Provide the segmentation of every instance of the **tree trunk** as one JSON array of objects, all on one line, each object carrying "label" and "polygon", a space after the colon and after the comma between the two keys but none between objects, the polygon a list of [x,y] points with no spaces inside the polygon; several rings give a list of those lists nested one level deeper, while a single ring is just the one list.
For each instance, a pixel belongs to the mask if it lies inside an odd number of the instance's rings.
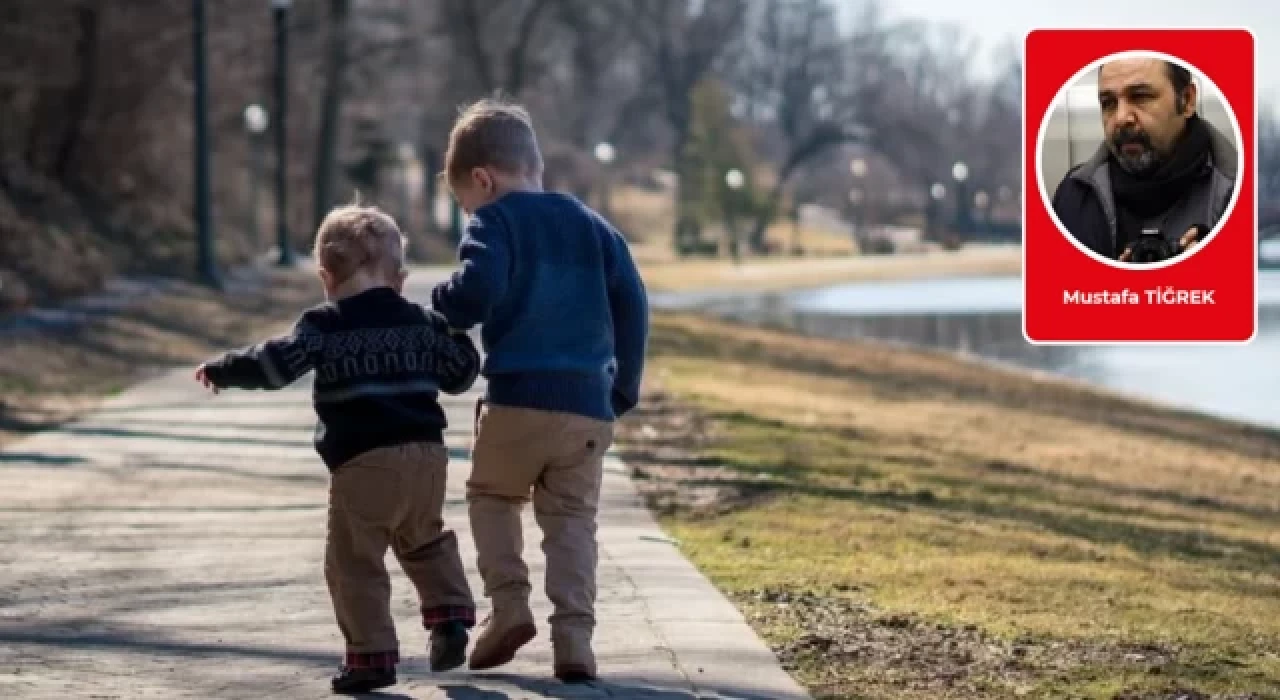
[{"label": "tree trunk", "polygon": [[768,198],[766,206],[758,215],[749,239],[754,252],[764,252],[765,234],[769,224],[776,217],[778,204],[785,186],[797,169],[830,148],[845,142],[849,139],[839,129],[821,128],[812,132],[803,140],[793,145],[778,173],[777,180]]},{"label": "tree trunk", "polygon": [[766,205],[757,215],[748,238],[749,245],[753,253],[760,254],[765,253],[766,233],[769,225],[776,216],[778,206],[790,172],[780,175],[770,192]]},{"label": "tree trunk", "polygon": [[548,0],[534,0],[534,4],[520,20],[516,41],[509,51],[507,57],[505,93],[514,97],[521,95],[526,85],[529,66],[529,52],[535,30],[542,12],[550,6]]},{"label": "tree trunk", "polygon": [[77,80],[68,96],[66,106],[66,124],[55,153],[53,172],[59,180],[66,180],[88,113],[96,81],[97,69],[99,13],[96,3],[87,3],[75,9],[80,31],[80,37],[76,47],[78,70]]},{"label": "tree trunk", "polygon": [[[438,182],[437,175],[442,168],[440,152],[434,146],[426,145],[423,149],[423,181],[426,215],[425,230],[428,235],[436,236],[442,233],[436,215],[436,202],[438,195]],[[424,135],[423,143],[431,143]]]},{"label": "tree trunk", "polygon": [[[668,104],[667,113],[667,120],[672,132],[672,170],[676,177],[675,208],[676,214],[674,223],[673,240],[677,248],[681,248],[682,233],[690,221],[697,222],[697,218],[690,204],[690,182],[695,176],[688,166],[688,155],[686,151],[690,137],[692,106],[689,101],[691,89],[685,89],[683,103],[679,105]],[[701,242],[700,225],[695,229],[699,246]],[[668,99],[682,99],[669,93]]]},{"label": "tree trunk", "polygon": [[689,165],[689,158],[685,151],[688,140],[687,128],[682,132],[673,133],[672,170],[676,177],[676,189],[674,193],[675,215],[674,219],[673,242],[677,252],[682,255],[690,253],[701,246],[701,226],[692,201],[693,182],[697,175]]},{"label": "tree trunk", "polygon": [[330,23],[325,71],[325,82],[322,103],[321,124],[318,132],[313,200],[313,217],[316,230],[333,203],[333,182],[335,173],[337,148],[340,140],[340,126],[342,106],[345,95],[345,75],[348,62],[348,29],[350,10],[350,0],[330,0]]}]

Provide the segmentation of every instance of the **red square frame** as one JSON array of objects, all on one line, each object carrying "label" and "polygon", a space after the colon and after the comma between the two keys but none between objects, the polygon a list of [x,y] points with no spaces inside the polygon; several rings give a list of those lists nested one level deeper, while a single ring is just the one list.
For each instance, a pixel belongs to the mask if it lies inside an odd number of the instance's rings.
[{"label": "red square frame", "polygon": [[[1023,331],[1028,343],[1040,345],[1116,344],[1245,344],[1256,336],[1258,324],[1258,257],[1256,145],[1256,58],[1254,34],[1244,28],[1196,29],[1035,29],[1024,40],[1023,113]],[[1040,133],[1045,116],[1062,87],[1087,66],[1110,55],[1131,51],[1147,51],[1167,54],[1195,67],[1219,89],[1239,125],[1237,192],[1226,216],[1197,250],[1169,265],[1127,269],[1110,265],[1085,252],[1058,227],[1047,203],[1058,183],[1040,183]],[[1124,292],[1135,292],[1141,303],[1087,304],[1067,301],[1070,292],[1112,292],[1131,300]],[[1189,294],[1193,290],[1211,290],[1211,304]],[[1185,302],[1169,304],[1152,302],[1153,297]],[[1172,297],[1160,293],[1173,290]]]}]

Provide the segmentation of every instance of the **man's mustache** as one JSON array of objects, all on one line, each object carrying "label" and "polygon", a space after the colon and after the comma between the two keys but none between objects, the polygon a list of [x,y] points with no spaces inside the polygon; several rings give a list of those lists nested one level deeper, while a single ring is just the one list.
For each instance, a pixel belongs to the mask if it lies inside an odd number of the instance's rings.
[{"label": "man's mustache", "polygon": [[1112,140],[1114,144],[1117,148],[1123,148],[1125,145],[1134,144],[1140,145],[1149,150],[1153,147],[1148,136],[1143,132],[1136,130],[1130,129],[1117,131]]}]

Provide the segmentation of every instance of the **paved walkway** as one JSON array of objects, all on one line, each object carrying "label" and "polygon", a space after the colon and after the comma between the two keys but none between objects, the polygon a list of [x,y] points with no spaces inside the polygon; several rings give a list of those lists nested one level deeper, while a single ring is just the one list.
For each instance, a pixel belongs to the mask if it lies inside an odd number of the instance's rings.
[{"label": "paved walkway", "polygon": [[[182,370],[137,386],[80,422],[26,439],[0,452],[0,698],[325,698],[341,646],[321,574],[327,476],[309,444],[313,424],[307,384],[277,393],[230,392],[211,398]],[[425,632],[419,627],[411,588],[392,560],[394,609],[405,655],[400,685],[370,697],[496,700],[503,698],[806,698],[732,606],[667,541],[635,494],[621,463],[608,463],[602,507],[598,654],[603,681],[592,686],[563,686],[550,677],[550,651],[545,623],[535,641],[501,672],[431,674],[425,666]],[[474,590],[480,591],[463,498],[474,396],[449,399],[453,458],[446,520],[459,533]],[[530,516],[526,519],[528,556],[535,580],[542,578],[539,539]],[[533,599],[541,622],[550,610],[540,590]]]}]

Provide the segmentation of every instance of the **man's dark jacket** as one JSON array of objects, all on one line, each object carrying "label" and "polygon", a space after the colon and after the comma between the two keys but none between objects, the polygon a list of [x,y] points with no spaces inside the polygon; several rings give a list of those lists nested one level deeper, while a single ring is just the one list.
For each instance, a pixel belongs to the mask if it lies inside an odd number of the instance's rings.
[{"label": "man's dark jacket", "polygon": [[[1118,231],[1116,205],[1112,189],[1110,152],[1104,142],[1089,160],[1071,169],[1053,193],[1052,207],[1062,225],[1087,248],[1106,258],[1117,259],[1123,251],[1117,249]],[[1159,228],[1166,241],[1175,242],[1193,225],[1200,224],[1212,229],[1224,214],[1232,196],[1238,165],[1236,150],[1226,136],[1207,121],[1203,124],[1210,132],[1210,155],[1203,175],[1174,206],[1154,220],[1144,222],[1144,228]]]}]

